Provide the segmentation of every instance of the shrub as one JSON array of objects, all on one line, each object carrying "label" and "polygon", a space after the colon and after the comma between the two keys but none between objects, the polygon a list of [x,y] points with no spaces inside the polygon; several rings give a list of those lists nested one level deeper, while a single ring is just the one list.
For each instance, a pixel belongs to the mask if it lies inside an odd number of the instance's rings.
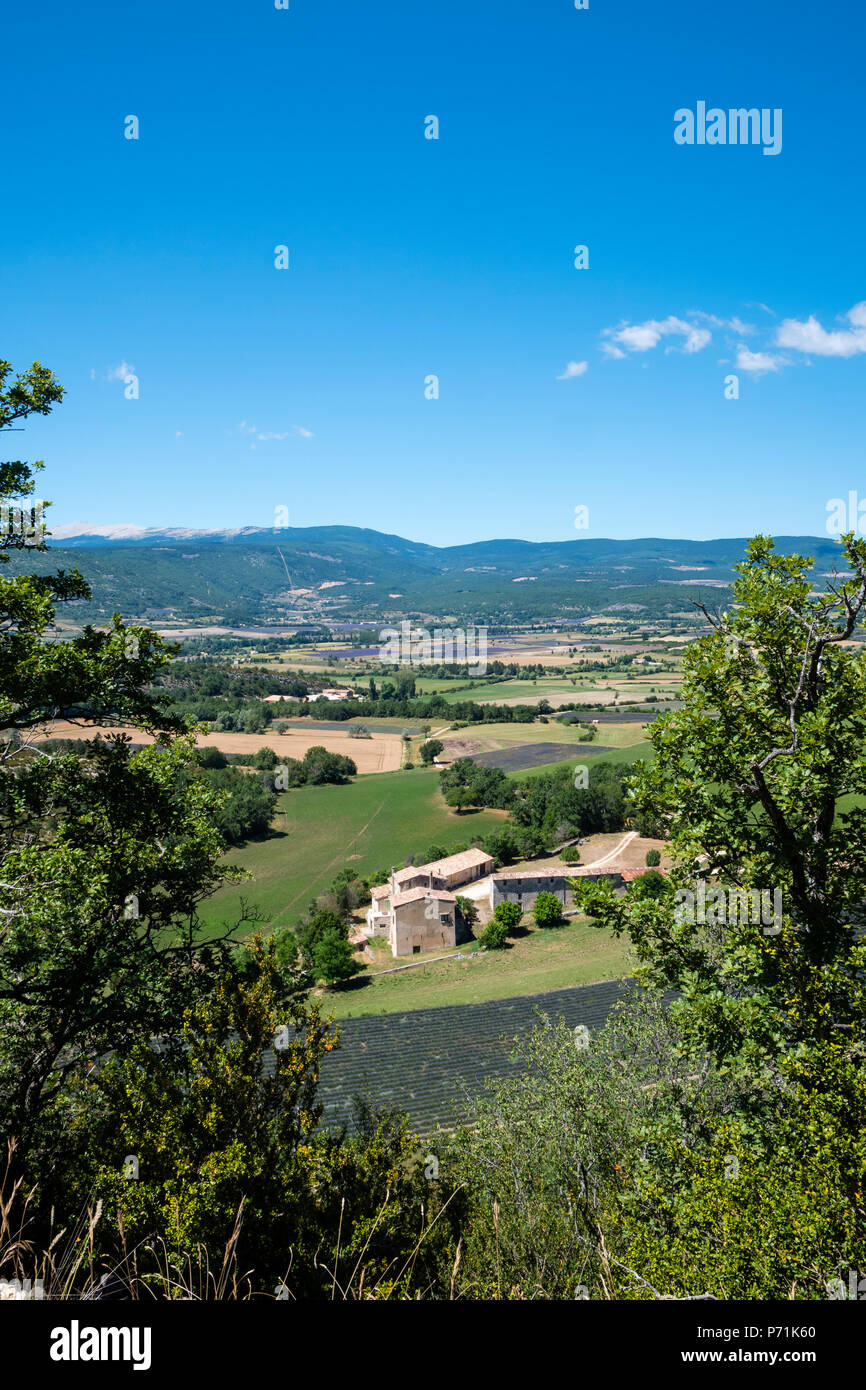
[{"label": "shrub", "polygon": [[555,894],[548,892],[540,892],[537,896],[533,910],[534,923],[540,928],[547,928],[557,926],[562,920],[562,906]]},{"label": "shrub", "polygon": [[504,947],[508,933],[508,926],[500,919],[498,921],[495,915],[484,929],[479,939],[481,945],[489,949],[500,949]]},{"label": "shrub", "polygon": [[314,968],[328,984],[339,984],[357,974],[362,968],[342,930],[337,928],[327,928],[312,948],[312,955]]},{"label": "shrub", "polygon": [[263,747],[254,754],[252,761],[252,766],[260,770],[272,770],[277,764],[277,755],[273,750],[267,747]]},{"label": "shrub", "polygon": [[495,919],[504,923],[509,932],[518,926],[523,915],[520,905],[514,902],[504,901],[497,905],[494,914]]},{"label": "shrub", "polygon": [[645,862],[647,866],[654,867],[658,866],[660,863],[660,851],[657,849],[651,849],[646,852]]},{"label": "shrub", "polygon": [[670,886],[667,878],[656,869],[650,868],[632,882],[630,890],[631,895],[637,898],[659,900],[667,896]]},{"label": "shrub", "polygon": [[579,849],[575,846],[567,846],[561,852],[560,856],[563,862],[576,864],[580,862],[581,857]]},{"label": "shrub", "polygon": [[209,769],[223,769],[227,767],[228,763],[225,755],[216,747],[207,746],[197,750],[197,759],[200,766]]}]

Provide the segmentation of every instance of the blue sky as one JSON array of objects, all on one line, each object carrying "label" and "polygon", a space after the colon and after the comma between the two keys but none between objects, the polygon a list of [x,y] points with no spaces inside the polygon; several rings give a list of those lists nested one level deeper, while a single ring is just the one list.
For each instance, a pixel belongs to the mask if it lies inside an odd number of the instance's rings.
[{"label": "blue sky", "polygon": [[[722,6],[595,0],[582,12],[569,0],[443,0],[423,5],[394,0],[291,0],[288,12],[266,1],[74,6],[51,1],[11,11],[4,20],[5,209],[0,226],[0,355],[20,367],[39,357],[68,388],[64,406],[3,443],[48,462],[43,482],[53,521],[215,527],[273,523],[276,507],[287,507],[291,525],[364,525],[441,545],[505,535],[533,539],[822,533],[828,499],[865,489],[863,410],[866,359],[862,67],[865,16],[854,0],[811,6],[737,0]],[[673,113],[698,105],[782,109],[783,150],[768,158],[759,146],[677,146]],[[575,245],[589,246],[589,269],[573,268]],[[289,246],[289,270],[274,269],[274,247]],[[124,139],[124,117],[139,117],[140,139]],[[424,139],[425,116],[439,116],[439,140]],[[739,400],[724,398],[727,374],[739,376]],[[425,377],[439,376],[439,400],[425,399]],[[589,507],[589,530],[573,529],[578,505]],[[138,376],[139,399],[125,399],[127,373]]]}]

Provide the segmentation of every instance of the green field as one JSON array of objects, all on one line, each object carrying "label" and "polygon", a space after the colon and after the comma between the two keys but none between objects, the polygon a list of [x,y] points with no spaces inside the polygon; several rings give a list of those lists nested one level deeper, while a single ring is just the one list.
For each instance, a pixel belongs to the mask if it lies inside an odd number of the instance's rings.
[{"label": "green field", "polygon": [[311,899],[325,890],[342,867],[352,867],[364,875],[381,867],[402,866],[409,854],[425,851],[432,842],[446,847],[467,842],[504,823],[505,812],[483,811],[458,814],[446,806],[438,790],[438,771],[417,769],[409,772],[370,774],[343,786],[304,786],[280,795],[271,838],[252,842],[227,854],[228,862],[247,868],[255,875],[254,881],[225,887],[200,907],[201,920],[211,929],[235,919],[241,897],[260,909],[267,924],[297,922]]},{"label": "green field", "polygon": [[595,757],[606,762],[618,764],[631,764],[641,759],[652,761],[655,755],[650,744],[643,742],[629,747],[617,748],[613,752],[601,753],[585,752],[560,762],[541,765],[535,768],[529,768],[522,771],[510,772],[505,775],[515,779],[530,778],[557,771],[564,768],[574,768],[581,762],[588,759],[587,767]]},{"label": "green field", "polygon": [[[548,724],[536,723],[529,724],[513,722],[469,724],[460,729],[441,735],[446,747],[451,739],[476,739],[503,747],[536,743],[586,744],[586,732],[581,733],[578,724],[563,724],[552,718]],[[600,746],[629,747],[646,742],[645,726],[630,720],[621,724],[601,723],[597,727],[596,741]]]},{"label": "green field", "polygon": [[571,699],[576,690],[592,688],[601,673],[593,673],[595,680],[590,675],[578,677],[578,684],[573,686],[568,679],[557,677],[539,677],[537,681],[514,679],[495,683],[479,682],[475,688],[461,690],[443,690],[443,698],[450,704],[470,700],[480,703],[500,703],[506,700],[521,700],[527,703],[533,703],[545,697],[557,696]]},{"label": "green field", "polygon": [[557,928],[542,931],[531,926],[503,950],[477,953],[464,960],[443,960],[390,974],[369,975],[398,964],[380,941],[375,943],[376,962],[357,981],[342,989],[327,991],[323,998],[324,1012],[339,1018],[377,1013],[398,1012],[444,1005],[474,1003],[551,990],[627,976],[632,970],[628,946],[579,918]]},{"label": "green field", "polygon": [[468,700],[481,704],[497,704],[513,700],[533,705],[545,697],[553,703],[557,701],[571,702],[579,697],[580,703],[587,703],[586,692],[616,690],[621,701],[643,702],[650,693],[669,698],[680,690],[680,678],[673,673],[662,673],[658,675],[636,674],[632,679],[620,672],[609,674],[597,671],[573,673],[573,678],[561,676],[541,676],[535,681],[524,679],[513,679],[496,683],[481,682],[474,688],[461,691],[444,689],[441,696],[449,705]]}]

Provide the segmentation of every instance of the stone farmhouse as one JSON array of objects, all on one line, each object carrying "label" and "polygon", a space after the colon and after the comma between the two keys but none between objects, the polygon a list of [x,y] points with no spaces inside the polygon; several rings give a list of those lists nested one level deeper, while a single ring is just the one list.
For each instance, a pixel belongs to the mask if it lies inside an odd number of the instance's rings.
[{"label": "stone farmhouse", "polygon": [[489,899],[492,911],[503,901],[516,902],[524,912],[532,908],[539,893],[546,892],[554,894],[565,907],[573,907],[574,895],[570,880],[576,877],[586,877],[595,880],[606,879],[618,887],[624,880],[624,874],[619,871],[592,873],[576,869],[565,874],[562,870],[520,872],[498,872],[491,875]]},{"label": "stone farmhouse", "polygon": [[492,857],[479,849],[471,849],[418,867],[411,866],[392,872],[388,883],[372,888],[372,904],[368,911],[364,935],[387,937],[394,957],[454,947],[456,942],[456,889],[489,875],[495,866]]},{"label": "stone farmhouse", "polygon": [[[314,694],[313,698],[321,698],[332,702],[349,700],[355,698],[355,691],[351,689],[344,689],[333,688],[320,690]],[[281,694],[272,694],[264,697],[264,702],[271,704],[283,701],[289,701],[296,700],[296,696]]]}]

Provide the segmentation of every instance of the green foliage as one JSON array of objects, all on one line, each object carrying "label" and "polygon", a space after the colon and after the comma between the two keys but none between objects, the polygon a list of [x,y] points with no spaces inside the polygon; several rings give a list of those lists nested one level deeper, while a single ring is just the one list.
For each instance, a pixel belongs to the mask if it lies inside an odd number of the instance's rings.
[{"label": "green foliage", "polygon": [[656,867],[660,865],[661,859],[660,851],[657,849],[651,849],[647,851],[645,858],[645,864],[649,867]]},{"label": "green foliage", "polygon": [[543,847],[551,846],[571,838],[623,829],[625,817],[624,780],[629,770],[619,765],[599,760],[593,760],[589,786],[575,788],[572,770],[565,768],[528,778],[516,784],[511,812],[514,821],[520,826],[531,828],[539,835]]},{"label": "green foliage", "polygon": [[563,862],[571,864],[579,863],[581,858],[580,851],[577,846],[566,846],[560,853],[560,857]]},{"label": "green foliage", "polygon": [[228,761],[225,755],[217,747],[205,746],[197,750],[197,762],[201,767],[214,770],[225,769],[228,765]]},{"label": "green foliage", "polygon": [[267,771],[272,770],[278,765],[278,758],[274,750],[268,747],[263,747],[256,752],[253,757],[252,766],[260,770]]},{"label": "green foliage", "polygon": [[[80,636],[61,642],[44,640],[54,629],[56,603],[88,596],[85,580],[74,572],[38,577],[22,573],[0,582],[0,724],[5,752],[0,764],[0,913],[0,1107],[7,1133],[18,1139],[14,1168],[49,1187],[69,1088],[67,1064],[74,1058],[94,1059],[111,1050],[121,1058],[149,1032],[172,1028],[208,987],[221,955],[218,945],[202,943],[197,916],[198,903],[224,880],[240,876],[219,866],[225,844],[215,824],[223,798],[205,783],[190,736],[176,737],[182,721],[166,713],[167,697],[154,692],[153,681],[172,653],[154,632],[125,626],[117,614],[104,630],[85,629]],[[157,744],[134,753],[126,736],[91,741],[75,752],[40,752],[18,736],[60,711],[86,724],[124,722],[159,733]],[[38,363],[6,390],[10,367],[0,365],[0,423],[48,411],[63,391]],[[19,462],[0,467],[2,498],[31,491],[29,467]]]},{"label": "green foliage", "polygon": [[471,899],[465,896],[457,894],[456,899],[457,908],[465,926],[470,929],[478,922],[478,909],[476,903]]},{"label": "green foliage", "polygon": [[539,892],[533,906],[533,920],[538,928],[549,928],[559,925],[562,920],[562,905],[554,893],[547,892]]},{"label": "green foliage", "polygon": [[657,870],[651,868],[646,870],[629,885],[629,893],[633,898],[642,899],[659,900],[670,897],[671,888],[665,876]]},{"label": "green foliage", "polygon": [[491,949],[498,949],[504,946],[508,935],[520,924],[523,914],[519,904],[509,901],[504,901],[499,903],[495,909],[491,920],[480,937],[481,944]]},{"label": "green foliage", "polygon": [[431,764],[434,760],[444,749],[444,744],[439,738],[433,738],[425,741],[421,746],[421,756],[422,762],[426,765]]},{"label": "green foliage", "polygon": [[[260,1279],[276,1280],[286,1269],[287,1250],[304,1235],[312,1215],[310,1141],[321,1112],[316,1100],[316,1080],[321,1059],[338,1042],[331,1027],[322,1021],[316,1005],[283,1001],[271,946],[254,942],[255,979],[246,983],[230,972],[221,975],[209,996],[187,1011],[177,1036],[163,1037],[155,1047],[142,1040],[122,1059],[116,1055],[81,1079],[79,1103],[89,1116],[86,1170],[75,1185],[80,1191],[85,1176],[107,1210],[120,1212],[127,1242],[135,1243],[159,1231],[178,1263],[200,1243],[215,1254],[224,1246],[240,1212],[241,1228],[238,1253],[242,1270],[254,1266]],[[138,1180],[125,1179],[123,1161],[128,1153],[138,1158]],[[96,1234],[106,1257],[115,1256],[108,1225]],[[276,1040],[271,1070],[264,1059]]]},{"label": "green foliage", "polygon": [[330,984],[342,983],[356,974],[362,969],[346,937],[344,929],[328,928],[317,938],[311,952],[314,970],[316,974]]},{"label": "green foliage", "polygon": [[503,901],[498,904],[494,911],[494,918],[505,924],[508,931],[512,931],[520,924],[523,914],[519,904],[511,901]]},{"label": "green foliage", "polygon": [[501,949],[506,943],[509,929],[507,923],[494,915],[479,937],[480,944],[489,949]]},{"label": "green foliage", "polygon": [[203,769],[201,779],[217,791],[223,793],[223,802],[216,816],[217,825],[228,843],[238,844],[253,836],[262,836],[268,833],[276,804],[276,794],[271,782],[243,772],[236,768],[228,767],[224,769]]},{"label": "green foliage", "polygon": [[315,950],[320,940],[328,933],[335,933],[345,939],[347,934],[344,917],[334,908],[313,905],[305,919],[298,926],[296,932],[303,963],[306,969],[313,970],[315,963]]},{"label": "green foliage", "polygon": [[[514,786],[502,769],[481,767],[468,758],[459,758],[444,769],[440,775],[440,784],[448,804],[462,807],[470,805],[499,808],[507,808],[514,796]],[[462,801],[457,794],[463,793]]]}]

